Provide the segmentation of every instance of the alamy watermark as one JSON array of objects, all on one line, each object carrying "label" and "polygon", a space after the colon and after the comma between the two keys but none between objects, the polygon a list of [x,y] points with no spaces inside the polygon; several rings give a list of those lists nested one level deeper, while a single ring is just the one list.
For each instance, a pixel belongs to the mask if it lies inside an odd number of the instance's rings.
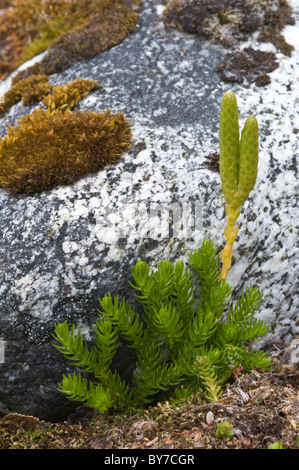
[{"label": "alamy watermark", "polygon": [[191,201],[184,203],[160,203],[141,201],[141,202],[123,206],[121,210],[115,211],[112,209],[108,209],[105,215],[105,229],[110,229],[111,237],[111,244],[124,239],[129,242],[134,239],[144,240],[145,239],[161,240],[166,239],[174,239],[188,241],[196,241],[202,238],[202,204],[195,201]]}]

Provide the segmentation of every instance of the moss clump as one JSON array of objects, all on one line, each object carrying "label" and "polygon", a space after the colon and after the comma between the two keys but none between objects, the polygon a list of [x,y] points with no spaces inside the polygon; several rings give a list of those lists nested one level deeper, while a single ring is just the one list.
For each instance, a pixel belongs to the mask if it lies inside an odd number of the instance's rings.
[{"label": "moss clump", "polygon": [[292,51],[295,50],[293,46],[287,43],[283,35],[281,35],[277,27],[265,26],[263,29],[262,33],[260,34],[258,39],[263,42],[270,42],[274,44],[277,49],[285,55],[290,56]]},{"label": "moss clump", "polygon": [[51,189],[61,185],[71,184],[81,177],[98,171],[108,164],[116,162],[124,152],[130,148],[131,136],[131,131],[129,122],[125,120],[122,113],[113,114],[108,110],[101,114],[93,112],[80,112],[56,110],[52,112],[38,109],[32,113],[20,119],[18,127],[9,127],[7,136],[0,140],[0,186],[14,193],[33,193]]},{"label": "moss clump", "polygon": [[79,101],[88,95],[91,91],[103,87],[96,82],[98,81],[90,80],[84,80],[79,77],[73,81],[66,85],[58,85],[53,88],[52,93],[47,95],[42,101],[49,111],[53,111],[57,109],[64,110],[67,108],[72,109],[77,105]]},{"label": "moss clump", "polygon": [[43,99],[45,95],[49,94],[52,86],[49,82],[47,75],[41,75],[39,74],[22,80],[13,85],[4,95],[4,102],[0,104],[0,114],[4,113],[12,106],[17,103],[21,100],[24,105],[30,105],[35,103]]},{"label": "moss clump", "polygon": [[225,58],[217,68],[216,70],[219,74],[222,80],[226,82],[232,82],[243,83],[245,79],[250,82],[254,82],[259,86],[265,86],[270,83],[268,73],[273,71],[279,66],[274,53],[257,50],[250,47],[249,48],[245,48],[241,51],[238,50],[227,54]]},{"label": "moss clump", "polygon": [[200,36],[220,42],[226,46],[231,46],[237,41],[245,39],[249,33],[255,30],[261,25],[262,11],[259,5],[260,1],[244,0],[241,2],[233,0],[212,0],[208,2],[205,0],[170,0],[164,12],[163,18],[166,25],[185,32],[194,33]]},{"label": "moss clump", "polygon": [[255,81],[256,85],[262,87],[268,85],[270,82],[271,84],[271,79],[269,75],[267,73],[263,72],[257,77]]},{"label": "moss clump", "polygon": [[[204,38],[222,43],[226,47],[234,47],[241,41],[247,40],[250,35],[256,31],[260,31],[258,39],[262,41],[271,41],[277,49],[289,56],[294,48],[286,42],[280,31],[287,24],[294,24],[291,14],[291,9],[286,0],[279,0],[275,3],[271,0],[212,0],[208,2],[204,0],[170,0],[164,12],[163,19],[166,26],[190,33],[194,33]],[[246,63],[242,70],[234,72],[227,77],[227,81],[236,81],[242,84],[244,76],[250,80],[252,76],[250,64]],[[258,51],[254,58],[253,67],[261,69],[260,60],[262,53],[256,58]],[[269,61],[269,56],[265,55],[265,68],[259,73],[271,71],[268,67]],[[221,64],[217,71],[222,72],[226,66]],[[234,63],[242,61],[246,57],[238,57]],[[244,75],[245,69],[249,69],[249,76]],[[263,86],[267,84],[264,80]]]},{"label": "moss clump", "polygon": [[97,81],[81,79],[80,77],[68,84],[62,85],[58,85],[52,88],[52,85],[49,81],[47,75],[32,75],[31,77],[21,80],[13,85],[8,92],[4,95],[4,102],[0,104],[0,114],[4,113],[13,105],[17,103],[21,100],[24,105],[30,105],[42,100],[42,103],[51,111],[57,109],[66,110],[67,108],[72,109],[77,105],[79,101],[88,95],[91,91],[103,87]]},{"label": "moss clump", "polygon": [[232,46],[238,41],[247,39],[250,34],[265,26],[269,26],[274,27],[279,30],[283,28],[286,24],[293,23],[291,16],[291,10],[286,0],[279,0],[277,4],[270,0],[244,0],[240,1],[232,0],[212,0],[208,2],[205,0],[170,0],[164,12],[163,19],[166,26],[172,27],[186,32],[195,33],[206,38],[219,41],[226,46]]},{"label": "moss clump", "polygon": [[261,33],[258,38],[261,42],[270,42],[274,44],[276,48],[284,54],[290,56],[292,51],[294,48],[293,46],[287,43],[284,37],[279,31],[287,24],[294,24],[294,20],[293,20],[291,15],[292,11],[286,0],[279,0],[279,8],[276,10],[271,10],[267,11],[265,15],[264,26]]},{"label": "moss clump", "polygon": [[231,23],[232,20],[227,15],[225,11],[219,11],[217,14],[220,21],[221,26],[222,25]]},{"label": "moss clump", "polygon": [[0,35],[2,43],[2,48],[0,54],[0,79],[4,78],[19,65],[42,51],[49,49],[41,63],[21,73],[17,80],[39,73],[50,74],[64,70],[77,61],[90,58],[99,53],[121,42],[134,28],[138,19],[138,10],[142,0],[71,0],[30,0],[13,0],[10,7],[0,17]]}]

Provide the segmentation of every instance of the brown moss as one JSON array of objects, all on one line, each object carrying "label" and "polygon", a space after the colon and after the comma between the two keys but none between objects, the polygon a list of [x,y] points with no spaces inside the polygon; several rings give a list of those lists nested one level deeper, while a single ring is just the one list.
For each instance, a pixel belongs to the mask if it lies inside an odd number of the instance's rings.
[{"label": "brown moss", "polygon": [[46,27],[44,26],[51,21],[52,17],[56,15],[63,2],[59,0],[48,1],[32,0],[29,2],[26,0],[13,0],[0,17],[0,35],[1,39],[0,68],[0,78],[3,79],[12,71],[17,67],[27,46],[39,36]]},{"label": "brown moss", "polygon": [[[259,41],[271,41],[278,50],[289,56],[294,47],[289,45],[281,34],[281,30],[285,25],[294,23],[291,14],[291,9],[286,0],[279,0],[277,4],[269,0],[213,0],[209,1],[203,0],[169,0],[163,18],[165,25],[183,31],[196,34],[204,38],[219,42],[228,47],[237,45],[239,41],[246,40],[254,32],[260,30]],[[235,81],[242,83],[245,76],[251,80],[262,73],[271,71],[271,67],[268,62],[273,62],[269,55],[264,54],[265,64],[264,70],[261,66],[262,53],[258,54],[250,54],[245,57],[237,51],[235,60],[230,55],[218,68],[222,79],[226,81]],[[259,84],[266,85],[266,81],[261,79]],[[250,67],[253,58],[253,74]],[[230,63],[224,64],[227,59]],[[236,69],[239,64],[241,69]]]},{"label": "brown moss", "polygon": [[45,106],[51,111],[58,109],[64,110],[68,108],[73,109],[78,103],[82,99],[88,95],[91,91],[103,87],[97,81],[91,80],[84,80],[79,77],[68,84],[55,86],[53,89],[47,75],[31,75],[33,76],[21,80],[14,84],[4,96],[4,102],[0,104],[0,114],[5,112],[13,105],[21,101],[25,105],[30,105],[42,101]]},{"label": "brown moss", "polygon": [[203,0],[171,0],[165,9],[163,18],[166,25],[186,32],[195,33],[200,36],[221,42],[226,46],[232,45],[237,40],[242,40],[246,39],[248,33],[255,31],[261,24],[261,9],[258,1],[246,0],[241,1],[231,0],[213,0],[209,1]]},{"label": "brown moss", "polygon": [[179,30],[191,33],[195,33],[206,38],[222,42],[225,46],[234,45],[236,41],[247,39],[250,34],[262,27],[267,26],[276,27],[279,31],[287,24],[292,23],[291,10],[286,0],[280,0],[278,6],[273,5],[272,0],[213,0],[209,1],[203,0],[170,0],[164,12],[163,19],[166,26],[175,28]]},{"label": "brown moss", "polygon": [[50,93],[51,89],[51,85],[49,82],[47,75],[34,75],[34,76],[24,79],[20,81],[15,84],[5,93],[4,98],[4,102],[0,104],[0,114],[7,111],[10,107],[17,103],[21,100],[24,105],[28,105],[33,104],[43,99],[46,95]]},{"label": "brown moss", "polygon": [[203,157],[208,161],[204,161],[203,164],[205,166],[210,170],[217,173],[220,173],[219,164],[219,155],[218,153],[214,153],[211,155],[207,155]]},{"label": "brown moss", "polygon": [[39,0],[13,0],[11,8],[8,8],[0,18],[0,44],[2,52],[0,54],[0,78],[4,78],[21,63],[43,51],[49,49],[41,63],[20,74],[16,81],[38,73],[47,75],[64,70],[77,61],[90,58],[99,53],[121,42],[134,28],[138,19],[138,11],[141,4],[141,0],[87,0]]},{"label": "brown moss", "polygon": [[291,15],[292,12],[290,7],[285,0],[279,0],[279,9],[272,11],[267,11],[265,15],[264,26],[261,33],[258,38],[261,42],[272,42],[279,51],[288,56],[290,56],[292,51],[294,48],[293,46],[287,43],[284,37],[279,31],[287,24],[294,24],[294,21]]},{"label": "brown moss", "polygon": [[59,185],[70,185],[81,177],[98,171],[108,164],[116,162],[124,152],[130,148],[131,136],[131,131],[129,122],[125,120],[122,113],[113,114],[108,110],[101,114],[93,112],[73,112],[68,110],[64,113],[58,110],[52,112],[38,109],[32,113],[20,119],[18,127],[9,127],[7,136],[0,140],[0,186],[14,193],[26,192],[33,193],[51,189]]},{"label": "brown moss", "polygon": [[72,109],[77,105],[79,101],[88,95],[91,91],[103,87],[96,82],[98,81],[90,80],[84,80],[79,77],[73,81],[66,85],[58,85],[53,88],[52,93],[47,95],[42,101],[49,111],[53,111],[57,109],[66,110],[67,108]]},{"label": "brown moss", "polygon": [[168,4],[164,12],[163,17],[164,22],[167,26],[190,33],[195,33],[201,36],[209,36],[207,29],[208,25],[214,20],[220,25],[220,17],[226,2],[219,0],[213,0],[209,2],[202,0],[171,0]]},{"label": "brown moss", "polygon": [[271,52],[266,52],[254,49],[250,47],[241,51],[237,51],[227,54],[223,62],[218,67],[216,70],[219,74],[222,80],[226,82],[232,82],[243,83],[246,78],[250,82],[258,81],[258,86],[264,86],[268,84],[269,80],[263,80],[263,75],[274,70],[279,66],[275,59],[275,54]]},{"label": "brown moss", "polygon": [[7,8],[10,5],[11,1],[12,0],[0,0],[0,10]]},{"label": "brown moss", "polygon": [[263,72],[262,74],[257,77],[255,81],[256,85],[262,87],[260,86],[265,86],[271,83],[271,79],[269,75],[267,73]]},{"label": "brown moss", "polygon": [[293,46],[287,43],[283,35],[281,35],[277,27],[265,27],[262,32],[259,36],[259,40],[265,42],[270,42],[274,44],[278,50],[284,54],[285,55],[290,56],[292,51],[295,50]]}]

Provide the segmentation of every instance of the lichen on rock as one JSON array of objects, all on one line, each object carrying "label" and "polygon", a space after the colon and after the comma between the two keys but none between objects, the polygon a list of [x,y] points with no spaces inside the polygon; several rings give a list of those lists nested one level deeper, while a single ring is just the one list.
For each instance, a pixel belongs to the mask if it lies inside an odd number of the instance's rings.
[{"label": "lichen on rock", "polygon": [[97,172],[106,165],[116,162],[122,154],[130,148],[131,136],[130,124],[124,117],[122,113],[112,114],[108,109],[104,113],[67,111],[56,110],[52,112],[37,108],[33,113],[21,118],[17,127],[9,127],[7,136],[0,140],[0,186],[14,193],[26,192],[33,193],[49,190],[59,185],[66,185],[74,182],[84,175]]}]

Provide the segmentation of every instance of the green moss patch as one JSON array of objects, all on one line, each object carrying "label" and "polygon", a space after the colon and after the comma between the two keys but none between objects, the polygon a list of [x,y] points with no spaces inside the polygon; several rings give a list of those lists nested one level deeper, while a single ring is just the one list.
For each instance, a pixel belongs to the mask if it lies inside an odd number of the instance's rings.
[{"label": "green moss patch", "polygon": [[108,110],[101,114],[93,112],[81,112],[56,110],[51,112],[41,109],[37,109],[32,113],[20,119],[18,127],[9,127],[7,136],[0,140],[0,186],[14,193],[34,193],[52,189],[60,185],[72,184],[81,177],[98,171],[108,164],[116,162],[124,152],[130,148],[131,136],[131,131],[129,122],[125,120],[122,113],[113,114]]}]

